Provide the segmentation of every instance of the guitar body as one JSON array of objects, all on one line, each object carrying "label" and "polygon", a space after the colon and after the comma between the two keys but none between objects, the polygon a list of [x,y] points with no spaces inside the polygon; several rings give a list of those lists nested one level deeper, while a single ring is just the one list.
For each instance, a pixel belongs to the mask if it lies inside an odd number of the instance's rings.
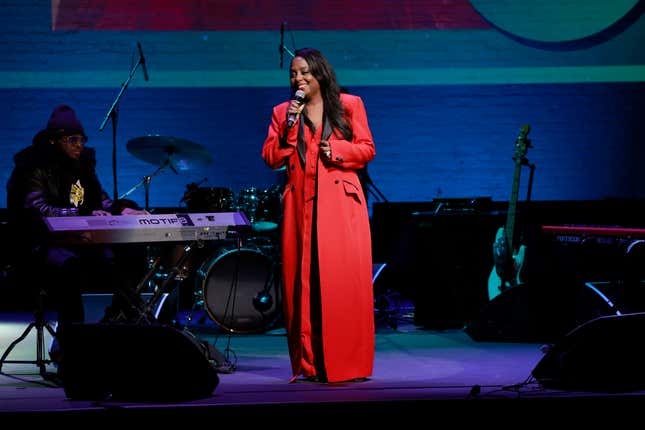
[{"label": "guitar body", "polygon": [[526,248],[523,244],[515,248],[515,219],[519,187],[521,166],[526,163],[525,155],[531,143],[527,137],[531,127],[527,124],[522,126],[515,143],[514,159],[514,174],[505,227],[498,229],[493,246],[494,266],[488,281],[488,292],[489,300],[493,299],[502,292],[509,288],[513,287],[522,283],[520,276],[523,267]]},{"label": "guitar body", "polygon": [[495,264],[488,278],[488,297],[490,301],[507,289],[519,285],[523,283],[522,276],[525,261],[526,245],[520,245],[516,251],[510,255],[506,252],[506,248],[503,244],[505,243],[505,235],[504,228],[500,228],[497,232],[493,248],[494,250],[494,258]]}]

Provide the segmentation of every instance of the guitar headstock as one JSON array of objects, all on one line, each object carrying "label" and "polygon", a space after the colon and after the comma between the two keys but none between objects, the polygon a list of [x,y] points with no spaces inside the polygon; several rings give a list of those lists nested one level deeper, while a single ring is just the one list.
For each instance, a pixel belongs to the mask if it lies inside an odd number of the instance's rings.
[{"label": "guitar headstock", "polygon": [[529,147],[531,147],[531,142],[527,137],[531,129],[529,124],[525,124],[521,126],[517,139],[515,143],[515,159],[520,160],[525,156],[527,152]]}]

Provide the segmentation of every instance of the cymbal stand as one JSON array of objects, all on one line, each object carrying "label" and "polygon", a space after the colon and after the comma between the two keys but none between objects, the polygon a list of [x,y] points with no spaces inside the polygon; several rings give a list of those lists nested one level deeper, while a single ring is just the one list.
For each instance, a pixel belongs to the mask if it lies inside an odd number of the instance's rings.
[{"label": "cymbal stand", "polygon": [[[152,178],[158,174],[168,166],[176,175],[177,173],[176,169],[172,166],[171,155],[169,155],[165,162],[160,166],[150,175],[144,176],[142,180],[121,196],[120,199],[126,198],[128,196],[143,185],[144,187],[145,203],[144,208],[146,212],[150,212],[149,203],[149,189]],[[152,264],[155,259],[149,244],[146,248],[146,258],[151,269],[154,267]],[[150,281],[151,277],[147,277],[146,285],[149,289],[154,289],[155,285],[154,281]]]},{"label": "cymbal stand", "polygon": [[149,188],[151,180],[155,176],[168,166],[176,175],[178,173],[172,164],[170,156],[169,156],[164,163],[160,166],[150,175],[144,176],[142,180],[121,196],[119,197],[122,199],[126,197],[143,185],[144,186],[145,204],[144,209],[149,212]]}]

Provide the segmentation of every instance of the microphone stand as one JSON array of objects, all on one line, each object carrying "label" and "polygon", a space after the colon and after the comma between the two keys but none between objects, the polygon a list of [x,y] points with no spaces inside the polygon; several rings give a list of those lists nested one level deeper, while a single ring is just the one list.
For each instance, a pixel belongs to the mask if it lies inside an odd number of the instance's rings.
[{"label": "microphone stand", "polygon": [[362,176],[365,182],[369,187],[368,186],[368,191],[378,199],[384,202],[388,202],[387,198],[386,198],[378,188],[373,182],[371,179],[367,170],[367,168],[364,168],[362,172]]},{"label": "microphone stand", "polygon": [[108,111],[102,123],[99,128],[99,131],[103,131],[109,119],[112,118],[112,131],[113,137],[112,142],[113,146],[112,155],[113,179],[114,183],[113,192],[114,199],[116,200],[118,196],[117,185],[117,157],[116,134],[118,115],[118,104],[134,75],[137,69],[142,63],[141,55],[137,62],[130,71],[128,79],[123,83],[121,84],[121,88],[117,96]]},{"label": "microphone stand", "polygon": [[288,49],[284,44],[284,31],[287,24],[286,22],[282,22],[281,24],[280,33],[280,43],[279,47],[280,59],[280,67],[282,70],[283,66],[283,62],[284,54],[285,51],[290,54],[292,58],[296,55]]},{"label": "microphone stand", "polygon": [[280,61],[280,67],[282,70],[283,66],[283,62],[284,52],[283,48],[284,44],[284,32],[285,22],[282,22],[280,30],[280,43],[279,47]]}]

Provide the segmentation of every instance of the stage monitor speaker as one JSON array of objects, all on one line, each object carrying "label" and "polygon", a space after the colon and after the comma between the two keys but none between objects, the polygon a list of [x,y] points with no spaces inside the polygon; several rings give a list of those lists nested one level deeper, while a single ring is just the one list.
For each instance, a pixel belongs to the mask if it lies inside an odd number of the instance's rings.
[{"label": "stage monitor speaker", "polygon": [[209,358],[206,346],[190,334],[166,325],[100,324],[72,324],[65,333],[64,350],[58,370],[66,396],[71,399],[86,400],[104,400],[108,399],[132,401],[181,401],[209,397],[220,382],[214,363]]},{"label": "stage monitor speaker", "polygon": [[576,390],[596,392],[625,392],[645,389],[645,348],[641,346],[645,325],[645,313],[631,313],[631,314],[603,316],[589,321],[577,327],[566,335],[562,341],[555,343],[533,369],[532,374],[545,388]]},{"label": "stage monitor speaker", "polygon": [[545,282],[530,284],[522,284],[508,289],[497,296],[481,309],[479,316],[467,324],[464,330],[475,341],[541,343],[552,343],[560,339],[580,324],[602,316],[622,313],[607,295],[614,295],[609,287],[601,287],[588,282],[584,283],[564,277],[565,282]]}]

